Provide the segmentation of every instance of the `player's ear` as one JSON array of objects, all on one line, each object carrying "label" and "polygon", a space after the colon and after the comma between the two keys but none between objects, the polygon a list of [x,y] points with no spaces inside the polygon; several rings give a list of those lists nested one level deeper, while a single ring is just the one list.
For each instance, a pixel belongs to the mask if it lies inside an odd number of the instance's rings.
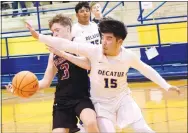
[{"label": "player's ear", "polygon": [[76,13],[76,17],[78,18],[78,13]]},{"label": "player's ear", "polygon": [[122,39],[118,39],[117,42],[120,46],[123,44],[123,40]]}]

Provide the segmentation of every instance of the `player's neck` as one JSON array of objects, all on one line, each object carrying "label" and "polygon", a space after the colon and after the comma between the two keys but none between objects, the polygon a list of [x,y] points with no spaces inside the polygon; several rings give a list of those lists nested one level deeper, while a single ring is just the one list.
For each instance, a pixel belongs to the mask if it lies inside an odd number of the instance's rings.
[{"label": "player's neck", "polygon": [[89,25],[89,21],[87,22],[82,22],[78,21],[79,24],[82,25]]},{"label": "player's neck", "polygon": [[118,56],[120,54],[121,50],[121,49],[122,48],[118,49],[112,53],[108,54],[107,56],[111,57]]}]

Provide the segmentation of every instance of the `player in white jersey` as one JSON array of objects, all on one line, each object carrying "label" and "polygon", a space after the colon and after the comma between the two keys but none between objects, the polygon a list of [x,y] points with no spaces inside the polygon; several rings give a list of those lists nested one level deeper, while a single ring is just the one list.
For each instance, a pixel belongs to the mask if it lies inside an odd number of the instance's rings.
[{"label": "player in white jersey", "polygon": [[[79,2],[75,7],[76,16],[78,20],[78,22],[77,23],[73,25],[72,30],[72,36],[74,37],[74,41],[85,43],[88,43],[96,45],[100,44],[100,36],[99,32],[98,27],[94,22],[90,22],[90,7],[88,2],[84,1],[83,2]],[[82,132],[83,130],[83,129],[81,125],[83,125],[82,121],[81,120],[79,124],[78,125],[79,129],[80,128]],[[89,74],[89,71],[88,72]]]},{"label": "player in white jersey", "polygon": [[39,40],[44,43],[48,46],[52,47],[53,51],[56,55],[58,50],[62,50],[66,51],[87,57],[90,61],[91,65],[91,71],[90,75],[91,83],[91,99],[94,104],[97,115],[97,119],[100,131],[101,132],[115,132],[114,126],[116,125],[123,128],[129,125],[137,132],[153,133],[152,129],[148,126],[143,117],[140,109],[131,96],[131,92],[128,87],[127,78],[127,73],[130,67],[137,69],[141,73],[163,88],[167,91],[177,91],[180,95],[180,90],[175,86],[170,85],[152,68],[140,60],[134,53],[127,49],[121,46],[127,35],[127,30],[125,26],[122,22],[116,20],[110,19],[104,19],[99,23],[99,27],[102,34],[102,45],[84,45],[80,43],[70,41],[65,39],[38,34],[28,23],[27,26],[31,33],[33,37]]},{"label": "player in white jersey", "polygon": [[72,36],[75,37],[75,41],[87,43],[90,43],[96,45],[100,44],[100,36],[97,24],[93,22],[90,22],[90,8],[89,3],[85,1],[86,2],[80,2],[75,6],[75,10],[78,21],[78,23],[74,24],[72,28]]}]

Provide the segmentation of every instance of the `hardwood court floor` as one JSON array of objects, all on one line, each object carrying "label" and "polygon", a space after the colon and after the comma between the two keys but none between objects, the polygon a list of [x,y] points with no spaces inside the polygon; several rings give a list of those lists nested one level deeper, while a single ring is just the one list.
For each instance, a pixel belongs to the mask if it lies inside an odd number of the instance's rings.
[{"label": "hardwood court floor", "polygon": [[[160,87],[155,84],[151,82],[135,83],[130,83],[129,86],[133,92],[133,96],[135,100],[138,104],[142,110],[144,118],[152,129],[158,133],[187,133],[187,80],[175,80],[173,81],[168,81],[173,85],[180,86],[181,90],[184,94],[183,96],[179,96],[171,92],[167,93],[161,89],[162,90],[156,89]],[[2,92],[2,132],[5,133],[50,133],[52,125],[51,120],[52,122],[52,112],[53,96],[54,88],[48,88],[36,94],[32,97],[28,99],[24,99],[13,96],[4,90]],[[133,131],[128,127],[122,130],[117,129],[118,132],[128,133]]]}]

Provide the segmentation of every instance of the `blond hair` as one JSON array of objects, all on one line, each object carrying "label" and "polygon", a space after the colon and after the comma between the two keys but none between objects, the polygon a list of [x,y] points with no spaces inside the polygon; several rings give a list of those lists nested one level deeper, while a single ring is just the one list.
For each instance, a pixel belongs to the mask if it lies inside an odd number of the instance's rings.
[{"label": "blond hair", "polygon": [[64,14],[58,14],[55,16],[50,20],[49,21],[49,26],[50,30],[51,28],[54,23],[58,23],[62,25],[63,26],[70,26],[70,31],[72,27],[72,22],[71,18],[68,17],[63,15]]},{"label": "blond hair", "polygon": [[98,3],[99,2],[91,2],[90,5],[91,10],[92,8],[92,7]]}]

